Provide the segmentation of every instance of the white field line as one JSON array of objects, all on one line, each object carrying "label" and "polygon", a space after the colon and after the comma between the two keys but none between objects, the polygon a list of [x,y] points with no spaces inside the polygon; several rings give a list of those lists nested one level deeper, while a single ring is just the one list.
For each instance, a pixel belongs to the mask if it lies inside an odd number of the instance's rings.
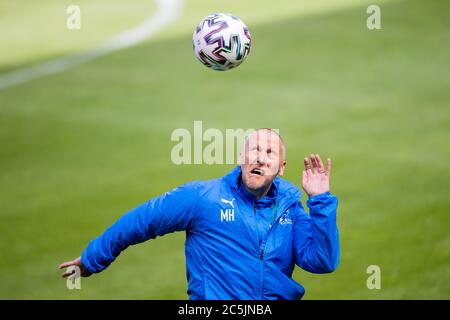
[{"label": "white field line", "polygon": [[105,43],[89,50],[41,63],[32,66],[19,69],[0,75],[0,90],[27,82],[36,79],[63,71],[73,67],[111,53],[137,44],[149,38],[162,28],[177,18],[181,12],[183,0],[155,0],[157,7],[157,11],[153,16],[139,25],[131,29],[124,31]]}]

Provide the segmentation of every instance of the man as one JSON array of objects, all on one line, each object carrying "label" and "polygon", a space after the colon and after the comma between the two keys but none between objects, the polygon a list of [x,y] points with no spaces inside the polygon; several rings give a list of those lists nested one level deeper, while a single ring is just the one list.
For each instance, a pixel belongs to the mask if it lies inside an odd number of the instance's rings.
[{"label": "man", "polygon": [[[224,177],[215,180],[189,182],[139,206],[123,216],[100,236],[89,243],[81,257],[61,264],[60,268],[79,266],[82,277],[102,271],[127,247],[174,231],[186,231],[185,248],[189,298],[194,299],[299,299],[304,295],[305,289],[291,278],[295,264],[307,271],[315,273],[329,273],[336,269],[339,259],[339,240],[336,220],[337,198],[329,192],[329,183],[331,160],[327,161],[326,169],[317,154],[304,159],[305,169],[302,176],[302,187],[309,197],[307,203],[310,213],[306,214],[300,201],[300,191],[296,186],[280,178],[284,173],[286,163],[284,142],[276,132],[270,129],[258,129],[247,137],[238,166]],[[62,277],[70,276],[72,272],[66,271]]]}]

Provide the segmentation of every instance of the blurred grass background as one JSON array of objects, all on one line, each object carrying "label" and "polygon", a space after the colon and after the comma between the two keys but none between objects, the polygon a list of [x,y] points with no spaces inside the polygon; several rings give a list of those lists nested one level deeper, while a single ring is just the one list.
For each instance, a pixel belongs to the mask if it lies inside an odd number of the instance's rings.
[{"label": "blurred grass background", "polygon": [[[125,212],[150,198],[186,181],[213,178],[226,174],[233,166],[176,166],[170,161],[171,133],[176,127],[192,130],[193,120],[202,120],[205,128],[279,128],[287,143],[288,168],[285,177],[298,185],[303,156],[313,152],[334,159],[332,190],[340,199],[338,218],[341,236],[341,262],[337,272],[327,275],[312,275],[297,268],[294,277],[306,287],[305,299],[450,299],[449,171],[450,145],[450,26],[448,22],[449,1],[381,1],[382,30],[370,31],[366,27],[368,1],[288,1],[248,0],[244,2],[187,0],[179,20],[142,45],[116,53],[64,72],[0,91],[0,299],[100,299],[187,299],[184,259],[184,233],[176,233],[127,249],[108,270],[82,281],[82,290],[68,290],[56,267],[61,262],[77,257],[89,242]],[[7,0],[0,4],[0,27],[11,32],[1,34],[0,72],[90,47],[147,18],[156,7],[152,1],[44,1],[34,4]],[[253,48],[248,60],[236,70],[221,73],[208,70],[195,60],[191,44],[192,29],[205,16],[216,11],[231,12],[245,20],[252,34]],[[82,29],[68,32],[65,27],[67,4],[79,4],[82,11]],[[366,268],[373,264],[381,266],[382,290],[368,290]]]}]

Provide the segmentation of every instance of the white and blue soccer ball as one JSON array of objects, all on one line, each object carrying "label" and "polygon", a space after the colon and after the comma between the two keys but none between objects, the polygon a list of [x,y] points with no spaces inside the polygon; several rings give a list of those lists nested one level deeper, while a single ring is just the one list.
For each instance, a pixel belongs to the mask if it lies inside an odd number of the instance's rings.
[{"label": "white and blue soccer ball", "polygon": [[239,18],[230,14],[220,13],[215,13],[203,19],[194,31],[192,41],[195,54],[199,61],[206,66],[219,71],[225,71],[239,66],[246,58],[249,55],[251,46],[251,36],[248,28]]}]

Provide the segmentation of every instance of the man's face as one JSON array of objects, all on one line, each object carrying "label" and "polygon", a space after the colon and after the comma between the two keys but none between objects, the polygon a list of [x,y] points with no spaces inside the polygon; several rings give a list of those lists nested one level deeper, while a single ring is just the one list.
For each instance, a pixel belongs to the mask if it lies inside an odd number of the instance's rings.
[{"label": "man's face", "polygon": [[283,150],[284,146],[277,134],[268,130],[258,130],[250,135],[247,140],[242,151],[240,160],[242,175],[242,180],[247,190],[254,194],[257,194],[268,189],[277,175],[283,175],[286,162],[283,157]]}]

